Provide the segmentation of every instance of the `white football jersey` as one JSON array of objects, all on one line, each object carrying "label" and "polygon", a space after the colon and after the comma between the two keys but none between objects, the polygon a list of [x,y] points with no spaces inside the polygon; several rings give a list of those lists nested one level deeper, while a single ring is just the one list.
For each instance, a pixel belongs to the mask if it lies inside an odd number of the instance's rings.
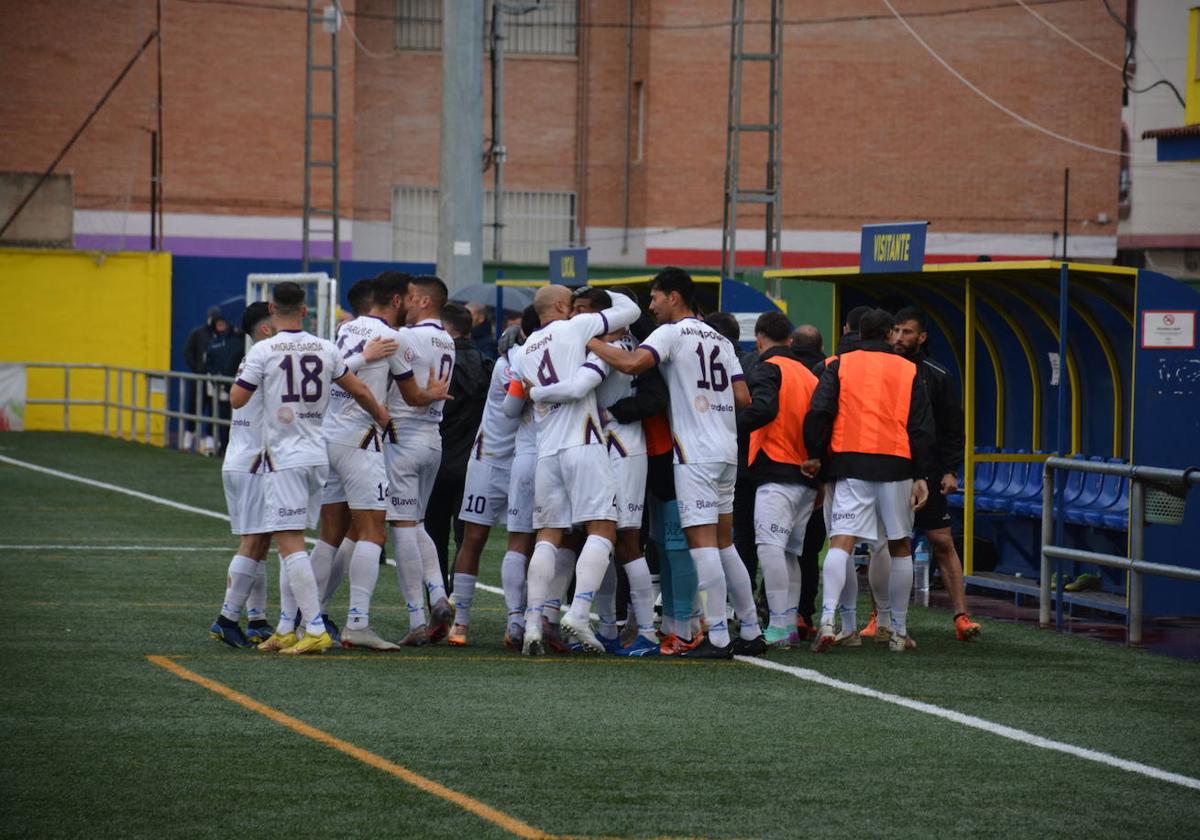
[{"label": "white football jersey", "polygon": [[[376,423],[346,391],[334,384],[330,390],[330,398],[322,429],[327,441],[379,451]],[[379,316],[363,315],[343,325],[338,332],[337,347],[345,360],[362,353],[367,343],[375,338],[394,338],[396,331]],[[389,381],[389,361],[385,358],[360,365],[354,372],[365,383],[376,401],[382,403],[386,400]]]},{"label": "white football jersey", "polygon": [[503,405],[512,377],[507,355],[496,360],[489,384],[482,416],[472,450],[472,457],[477,460],[485,459],[504,462],[510,461],[514,455],[515,441],[522,418],[510,418],[503,412]]},{"label": "white football jersey", "polygon": [[[517,419],[519,423],[515,439],[515,455],[537,454],[537,436],[538,426],[534,419],[533,402],[527,401],[521,415]],[[510,349],[508,354],[510,383],[519,390],[522,397],[526,397],[521,381],[523,377],[519,370],[518,363],[520,358],[520,346],[515,346]]]},{"label": "white football jersey", "polygon": [[[233,472],[255,472],[260,463],[263,450],[263,399],[256,393],[242,408],[232,410],[230,431],[222,466],[222,471]],[[238,368],[237,377],[241,378],[246,362],[244,357]]]},{"label": "white football jersey", "polygon": [[[534,385],[550,385],[574,376],[588,358],[586,344],[592,338],[629,325],[639,316],[640,310],[636,303],[623,295],[612,295],[613,307],[603,312],[579,314],[567,320],[553,321],[533,333],[519,349],[517,367],[523,377]],[[590,391],[582,399],[565,403],[538,403],[534,393],[534,416],[538,426],[538,456],[545,457],[566,448],[593,443],[603,443],[594,391]],[[602,378],[605,371],[598,370]]]},{"label": "white football jersey", "polygon": [[[428,319],[395,331],[400,347],[389,359],[389,368],[394,380],[400,380],[412,377],[421,388],[428,387],[431,368],[437,377],[448,377],[452,372],[455,359],[455,341],[443,328],[440,320]],[[436,431],[441,421],[444,401],[435,402],[425,406],[410,406],[404,400],[397,386],[394,382],[388,393],[387,409],[392,419],[392,427],[395,434]]]},{"label": "white football jersey", "polygon": [[267,467],[274,470],[327,464],[326,446],[322,426],[333,380],[339,379],[348,371],[342,356],[333,343],[300,330],[282,330],[271,338],[260,341],[251,348],[237,381],[242,386],[257,393],[263,416],[263,438]]},{"label": "white football jersey", "polygon": [[[646,455],[645,437],[641,421],[629,423],[620,423],[608,415],[604,429],[610,454],[618,454],[622,456]],[[604,379],[596,388],[596,397],[598,405],[601,409],[606,409],[616,402],[634,394],[633,376],[617,370],[612,370],[596,356],[589,354],[589,362],[607,373]],[[628,333],[611,345],[627,351],[635,350],[636,342]]]},{"label": "white football jersey", "polygon": [[661,366],[670,394],[670,420],[675,446],[675,463],[737,463],[737,447],[733,382],[744,378],[734,347],[726,338],[697,318],[689,317],[676,322],[659,326],[640,346],[651,351]]}]

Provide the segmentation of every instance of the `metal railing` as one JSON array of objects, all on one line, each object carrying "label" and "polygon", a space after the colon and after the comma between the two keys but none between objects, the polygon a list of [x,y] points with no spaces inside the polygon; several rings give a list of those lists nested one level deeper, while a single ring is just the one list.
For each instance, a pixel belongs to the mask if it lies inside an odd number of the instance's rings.
[{"label": "metal railing", "polygon": [[[1128,571],[1128,645],[1139,645],[1142,641],[1142,575],[1152,575],[1200,582],[1200,570],[1145,561],[1144,553],[1145,505],[1147,483],[1156,488],[1164,488],[1177,495],[1186,495],[1190,486],[1200,485],[1200,472],[1195,469],[1182,470],[1124,464],[1087,461],[1060,457],[1049,457],[1044,464],[1042,496],[1042,519],[1039,609],[1039,624],[1044,627],[1050,626],[1051,590],[1051,561],[1075,561]],[[1120,476],[1130,480],[1129,552],[1127,557],[1071,548],[1055,544],[1055,506],[1062,501],[1055,498],[1054,473],[1055,469]],[[1057,574],[1059,597],[1054,599],[1057,604],[1055,626],[1062,630],[1062,574]]]},{"label": "metal railing", "polygon": [[[26,406],[61,405],[63,410],[62,431],[71,431],[71,408],[94,407],[102,409],[102,429],[104,434],[150,443],[154,442],[153,417],[163,418],[162,444],[182,449],[188,424],[192,424],[199,432],[196,439],[203,439],[206,427],[215,432],[216,427],[231,427],[231,419],[222,416],[222,388],[226,394],[234,381],[232,377],[85,363],[18,362],[28,369],[62,370],[62,398],[26,398]],[[102,399],[84,399],[72,396],[72,372],[95,371],[103,374]],[[155,404],[154,395],[161,395],[160,405]],[[172,409],[172,391],[177,398]]]}]

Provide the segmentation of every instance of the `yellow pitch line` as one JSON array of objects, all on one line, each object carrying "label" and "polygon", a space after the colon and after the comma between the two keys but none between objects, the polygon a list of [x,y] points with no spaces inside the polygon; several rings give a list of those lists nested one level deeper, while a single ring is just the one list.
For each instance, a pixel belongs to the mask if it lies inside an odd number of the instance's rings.
[{"label": "yellow pitch line", "polygon": [[147,655],[149,661],[183,679],[194,683],[292,730],[297,733],[341,752],[366,764],[389,774],[423,791],[453,804],[489,822],[514,835],[525,838],[549,838],[551,835],[462,793],[449,788],[382,757],[327,733],[222,684],[195,673],[163,656]]}]

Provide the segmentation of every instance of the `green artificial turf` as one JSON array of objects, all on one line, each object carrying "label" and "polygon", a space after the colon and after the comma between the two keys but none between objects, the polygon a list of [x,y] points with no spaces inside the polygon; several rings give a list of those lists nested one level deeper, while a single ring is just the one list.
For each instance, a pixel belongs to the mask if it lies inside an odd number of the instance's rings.
[{"label": "green artificial turf", "polygon": [[[0,463],[0,545],[88,545],[82,550],[0,550],[0,587],[8,621],[0,658],[0,796],[3,836],[125,836],[282,837],[311,832],[349,836],[505,836],[498,826],[158,667],[145,658],[155,654],[549,833],[576,836],[1183,836],[1200,820],[1200,791],[1016,742],[915,711],[744,664],[556,656],[530,662],[502,649],[503,600],[482,590],[477,593],[468,649],[437,646],[385,655],[345,651],[298,659],[232,650],[208,639],[234,542],[222,521]],[[919,650],[899,656],[871,644],[818,657],[805,650],[773,652],[769,659],[1188,776],[1200,778],[1200,718],[1194,712],[1200,665],[1013,624],[988,622],[978,643],[954,642],[947,612],[913,607],[909,624]],[[1,454],[223,513],[218,462],[86,435],[0,433]],[[372,623],[390,639],[405,633],[407,620],[392,569],[384,569],[378,587]],[[503,534],[490,542],[480,580],[497,585]],[[269,611],[275,613],[278,565],[271,560]],[[174,552],[162,546],[214,547],[213,551]],[[330,612],[345,617],[345,587]]]}]

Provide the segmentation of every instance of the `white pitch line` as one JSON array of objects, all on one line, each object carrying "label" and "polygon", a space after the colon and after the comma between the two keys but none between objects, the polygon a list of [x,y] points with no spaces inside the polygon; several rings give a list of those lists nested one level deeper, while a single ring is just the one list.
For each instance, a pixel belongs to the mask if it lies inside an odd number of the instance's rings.
[{"label": "white pitch line", "polygon": [[215,552],[228,553],[231,549],[226,546],[199,547],[195,546],[182,546],[122,545],[103,545],[99,544],[85,545],[45,545],[23,544],[0,544],[0,550],[25,551],[56,550],[84,551],[145,552]]},{"label": "white pitch line", "polygon": [[1200,779],[1171,772],[1138,762],[1119,758],[1109,754],[1050,739],[974,716],[830,677],[814,670],[789,666],[763,659],[739,656],[737,660],[743,663],[788,674],[799,679],[927,714],[1035,747],[1059,752],[1158,780],[1200,791]]}]

